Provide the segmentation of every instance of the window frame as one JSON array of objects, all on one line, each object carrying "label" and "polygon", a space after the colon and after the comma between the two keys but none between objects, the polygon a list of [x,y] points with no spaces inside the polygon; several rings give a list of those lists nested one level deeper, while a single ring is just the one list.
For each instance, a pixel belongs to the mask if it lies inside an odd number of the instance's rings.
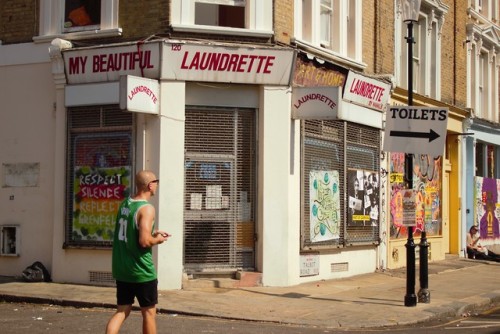
[{"label": "window frame", "polygon": [[[224,35],[262,37],[268,38],[274,36],[273,25],[273,2],[268,0],[246,0],[245,5],[245,28],[237,28],[217,26],[199,25],[195,25],[195,10],[196,0],[171,0],[170,20],[172,29],[177,32],[200,33]],[[209,1],[212,3],[217,3],[221,1]]]},{"label": "window frame", "polygon": [[[82,190],[82,185],[76,184],[77,174],[90,168],[92,172],[102,175],[107,170],[122,168],[128,168],[130,174],[126,175],[128,180],[124,180],[125,174],[121,181],[124,188],[121,194],[125,197],[131,194],[134,190],[133,184],[134,180],[136,135],[135,130],[136,119],[134,114],[127,115],[116,105],[100,105],[94,106],[69,107],[67,121],[66,183],[65,208],[65,235],[63,248],[108,248],[112,246],[113,237],[109,234],[114,232],[114,215],[112,221],[113,229],[103,230],[105,240],[95,240],[90,232],[88,239],[79,239],[79,231],[84,235],[82,224],[80,220],[83,215],[75,203],[81,203],[84,199],[79,194]],[[115,139],[119,137],[121,141],[126,142],[122,138],[128,139],[129,148],[127,158],[119,157],[128,160],[129,164],[125,165],[114,165],[108,166],[100,164],[101,160],[93,164],[78,165],[74,158],[84,156],[77,148],[76,141],[81,139],[88,142],[101,140],[106,137]],[[110,217],[110,212],[88,216],[101,217],[104,221]],[[88,186],[88,188],[97,187],[102,187],[102,185]],[[92,195],[86,199],[91,199]],[[115,200],[115,204],[120,203]],[[87,116],[82,117],[83,113]]]},{"label": "window frame", "polygon": [[81,31],[65,31],[64,25],[65,13],[65,0],[54,0],[52,1],[40,1],[40,12],[39,35],[32,38],[36,42],[47,42],[57,38],[61,38],[75,40],[81,39],[113,37],[122,35],[122,29],[118,26],[119,10],[119,0],[101,0],[101,21],[97,30],[95,25]]},{"label": "window frame", "polygon": [[[449,7],[440,1],[435,1],[423,0],[418,21],[413,27],[414,36],[418,34],[419,39],[418,44],[413,46],[414,59],[417,55],[420,60],[418,71],[414,69],[413,78],[413,86],[414,92],[437,100],[441,99],[441,30]],[[396,26],[395,51],[396,57],[395,76],[397,81],[397,85],[406,89],[408,88],[408,60],[407,25],[403,20],[401,2],[396,8]]]},{"label": "window frame", "polygon": [[467,106],[473,110],[476,117],[497,123],[500,119],[499,110],[499,101],[497,93],[500,88],[499,76],[500,74],[500,61],[496,50],[500,49],[500,39],[497,32],[498,28],[491,27],[487,29],[482,29],[482,23],[486,23],[486,21],[482,21],[467,25],[467,79],[469,84],[467,86]]},{"label": "window frame", "polygon": [[322,39],[321,26],[321,0],[294,0],[294,40],[296,44],[306,49],[310,49],[318,53],[346,64],[362,69],[367,66],[362,61],[362,47],[363,43],[362,38],[362,0],[355,0],[354,5],[348,0],[340,0],[332,2],[332,12],[330,38],[329,44],[325,44]]}]

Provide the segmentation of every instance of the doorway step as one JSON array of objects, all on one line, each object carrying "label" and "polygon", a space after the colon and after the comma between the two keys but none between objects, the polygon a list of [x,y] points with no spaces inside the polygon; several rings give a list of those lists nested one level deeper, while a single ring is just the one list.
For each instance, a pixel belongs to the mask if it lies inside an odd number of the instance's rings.
[{"label": "doorway step", "polygon": [[220,289],[230,289],[262,286],[262,273],[254,272],[237,271],[235,272],[208,272],[189,274],[184,274],[182,285],[182,290],[195,290],[215,288]]}]

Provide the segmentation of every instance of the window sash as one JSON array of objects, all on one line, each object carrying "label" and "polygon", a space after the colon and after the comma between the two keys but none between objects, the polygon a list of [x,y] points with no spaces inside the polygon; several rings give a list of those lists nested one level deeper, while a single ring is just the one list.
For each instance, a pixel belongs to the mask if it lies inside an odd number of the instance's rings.
[{"label": "window sash", "polygon": [[332,28],[333,10],[333,5],[332,0],[321,0],[320,11],[320,43],[325,46],[331,46],[331,32]]},{"label": "window sash", "polygon": [[235,6],[245,7],[246,5],[246,0],[194,0],[198,3],[214,4],[218,5]]}]

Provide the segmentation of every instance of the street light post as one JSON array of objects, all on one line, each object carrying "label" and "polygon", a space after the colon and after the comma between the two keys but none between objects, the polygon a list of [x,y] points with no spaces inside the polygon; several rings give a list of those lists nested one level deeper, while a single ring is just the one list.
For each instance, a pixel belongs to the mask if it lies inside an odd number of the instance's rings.
[{"label": "street light post", "polygon": [[[420,9],[421,0],[403,0],[402,3],[403,20],[407,25],[408,36],[406,37],[408,48],[407,68],[408,70],[408,106],[413,106],[413,46],[414,42],[413,31],[413,24],[418,21]],[[406,246],[406,257],[407,275],[406,294],[404,300],[405,306],[416,306],[417,302],[417,297],[415,294],[415,245],[413,237],[413,226],[409,226]],[[410,154],[405,154],[405,178],[407,185],[407,189],[413,189],[413,156]]]}]

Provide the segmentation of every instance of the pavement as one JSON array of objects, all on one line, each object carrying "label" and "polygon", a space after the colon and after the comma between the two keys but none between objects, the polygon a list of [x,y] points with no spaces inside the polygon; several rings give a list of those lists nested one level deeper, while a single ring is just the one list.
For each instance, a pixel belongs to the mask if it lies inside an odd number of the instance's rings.
[{"label": "pavement", "polygon": [[[388,270],[341,279],[326,280],[287,287],[223,287],[231,285],[218,280],[181,290],[159,291],[159,302],[157,306],[159,312],[175,315],[207,316],[228,319],[288,324],[336,329],[351,329],[374,328],[413,324],[459,316],[467,316],[491,304],[500,303],[500,263],[466,259],[451,255],[444,260],[429,263],[428,287],[430,294],[430,302],[409,307],[404,305],[404,298],[406,294],[406,268]],[[115,287],[109,287],[55,283],[30,283],[7,277],[0,277],[0,301],[42,303],[66,306],[115,308]],[[419,291],[419,269],[417,263],[415,294]]]}]

